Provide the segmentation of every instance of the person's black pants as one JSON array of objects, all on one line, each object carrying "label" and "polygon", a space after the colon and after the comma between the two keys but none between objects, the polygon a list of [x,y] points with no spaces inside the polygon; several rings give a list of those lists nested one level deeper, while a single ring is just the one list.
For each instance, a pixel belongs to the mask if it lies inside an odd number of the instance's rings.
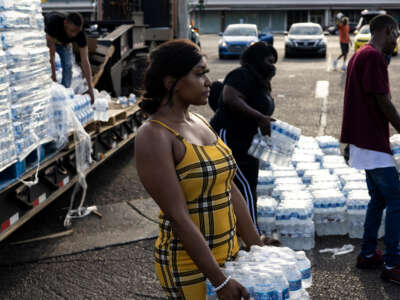
[{"label": "person's black pants", "polygon": [[234,182],[241,192],[246,202],[252,219],[258,231],[257,216],[257,192],[256,192],[258,180],[259,166],[259,160],[247,154],[248,148],[242,140],[229,133],[224,129],[219,129],[219,135],[226,145],[231,148],[234,157],[238,167]]}]

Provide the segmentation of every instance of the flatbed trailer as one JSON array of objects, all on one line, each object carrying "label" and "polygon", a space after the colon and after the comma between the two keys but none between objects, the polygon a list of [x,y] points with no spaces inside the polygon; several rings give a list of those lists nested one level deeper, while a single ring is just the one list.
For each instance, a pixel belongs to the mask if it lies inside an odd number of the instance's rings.
[{"label": "flatbed trailer", "polygon": [[[1,242],[41,211],[75,185],[78,181],[75,165],[75,150],[73,138],[68,143],[61,151],[54,151],[54,144],[50,143],[42,148],[45,152],[41,159],[39,170],[39,182],[30,188],[20,181],[32,180],[35,175],[37,162],[33,157],[36,150],[29,155],[25,164],[26,171],[14,178],[5,178],[11,174],[5,174],[6,170],[0,173],[3,185],[0,190],[0,242]],[[91,122],[85,126],[91,138],[93,151],[93,162],[88,170],[88,174],[92,172],[120,150],[126,145],[134,140],[137,128],[141,125],[142,119],[140,110],[138,106],[134,106],[126,108],[110,110],[110,120],[106,122]],[[13,169],[14,165],[8,168]]]}]

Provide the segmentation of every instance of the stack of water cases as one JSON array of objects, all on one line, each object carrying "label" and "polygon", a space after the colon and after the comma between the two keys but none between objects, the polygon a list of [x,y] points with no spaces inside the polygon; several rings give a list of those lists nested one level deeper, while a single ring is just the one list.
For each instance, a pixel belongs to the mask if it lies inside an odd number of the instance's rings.
[{"label": "stack of water cases", "polygon": [[[226,262],[222,270],[226,276],[230,276],[239,282],[246,288],[250,295],[250,299],[290,299],[305,300],[309,299],[309,295],[305,289],[312,285],[311,270],[311,264],[303,251],[296,252],[289,248],[285,247],[266,247],[252,246],[250,252],[239,251],[237,260],[233,262]],[[218,299],[216,294],[213,292],[213,288],[209,281],[207,281],[207,299]]]},{"label": "stack of water cases", "polygon": [[[368,204],[370,200],[366,181],[365,172],[350,168],[340,154],[339,143],[334,137],[326,136],[316,138],[301,136],[294,150],[288,166],[280,166],[261,160],[257,190],[259,199],[262,199],[259,206],[262,212],[258,213],[261,220],[260,230],[264,233],[277,232],[283,245],[299,250],[306,250],[314,247],[314,230],[319,236],[332,235],[343,235],[348,234],[353,238],[362,238],[363,225]],[[400,143],[392,136],[392,148],[395,153],[400,147]],[[273,210],[275,213],[275,228],[272,224],[272,220],[265,217],[266,211],[271,218]],[[383,236],[384,231],[385,213],[379,232],[379,237]],[[276,202],[276,210],[273,209],[275,205],[270,200],[266,201],[271,196]]]},{"label": "stack of water cases", "polygon": [[18,159],[22,160],[33,150],[42,143],[49,141],[48,135],[49,125],[48,109],[50,96],[51,74],[49,59],[49,51],[46,45],[46,40],[44,30],[44,23],[39,0],[20,0],[16,1],[0,1],[0,26],[2,46],[5,53],[7,70],[9,75],[9,96],[15,145]]},{"label": "stack of water cases", "polygon": [[12,127],[11,113],[9,97],[9,80],[8,73],[6,69],[6,60],[5,53],[0,49],[0,170],[7,168],[11,164],[13,164],[16,160],[16,151],[14,143],[14,137]]}]

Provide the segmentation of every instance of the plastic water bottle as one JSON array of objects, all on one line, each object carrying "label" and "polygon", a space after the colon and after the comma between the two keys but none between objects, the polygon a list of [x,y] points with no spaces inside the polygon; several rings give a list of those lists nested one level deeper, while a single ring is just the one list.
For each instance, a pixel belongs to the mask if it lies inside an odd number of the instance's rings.
[{"label": "plastic water bottle", "polygon": [[129,95],[128,102],[130,107],[131,106],[135,105],[136,101],[136,95],[132,93]]},{"label": "plastic water bottle", "polygon": [[303,288],[307,288],[311,287],[312,283],[311,264],[304,251],[297,251],[296,254],[297,264],[300,271],[302,275],[302,286]]},{"label": "plastic water bottle", "polygon": [[279,299],[279,293],[276,289],[273,284],[272,276],[267,272],[263,271],[255,270],[253,274],[254,281],[253,294],[255,300],[262,300],[267,299],[265,300]]},{"label": "plastic water bottle", "polygon": [[282,261],[278,264],[280,265],[289,284],[289,289],[290,299],[298,299],[299,293],[301,291],[302,287],[302,275],[299,270],[296,263],[294,262],[284,261]]},{"label": "plastic water bottle", "polygon": [[282,300],[289,299],[290,296],[289,291],[289,283],[282,270],[278,269],[267,268],[269,269],[265,271],[269,274],[272,281],[273,288],[278,292],[279,300]]}]

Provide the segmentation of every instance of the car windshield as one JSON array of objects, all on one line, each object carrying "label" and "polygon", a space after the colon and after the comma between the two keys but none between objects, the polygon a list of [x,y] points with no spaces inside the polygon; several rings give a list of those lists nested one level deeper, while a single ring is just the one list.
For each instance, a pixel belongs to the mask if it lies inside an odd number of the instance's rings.
[{"label": "car windshield", "polygon": [[360,33],[363,34],[370,34],[370,27],[369,26],[365,26],[361,28]]},{"label": "car windshield", "polygon": [[322,30],[320,27],[314,26],[305,26],[303,27],[299,26],[295,26],[297,27],[292,27],[289,32],[289,34],[294,35],[320,35],[322,34]]},{"label": "car windshield", "polygon": [[242,27],[229,27],[225,30],[224,35],[227,36],[257,36],[257,32],[254,28]]}]

